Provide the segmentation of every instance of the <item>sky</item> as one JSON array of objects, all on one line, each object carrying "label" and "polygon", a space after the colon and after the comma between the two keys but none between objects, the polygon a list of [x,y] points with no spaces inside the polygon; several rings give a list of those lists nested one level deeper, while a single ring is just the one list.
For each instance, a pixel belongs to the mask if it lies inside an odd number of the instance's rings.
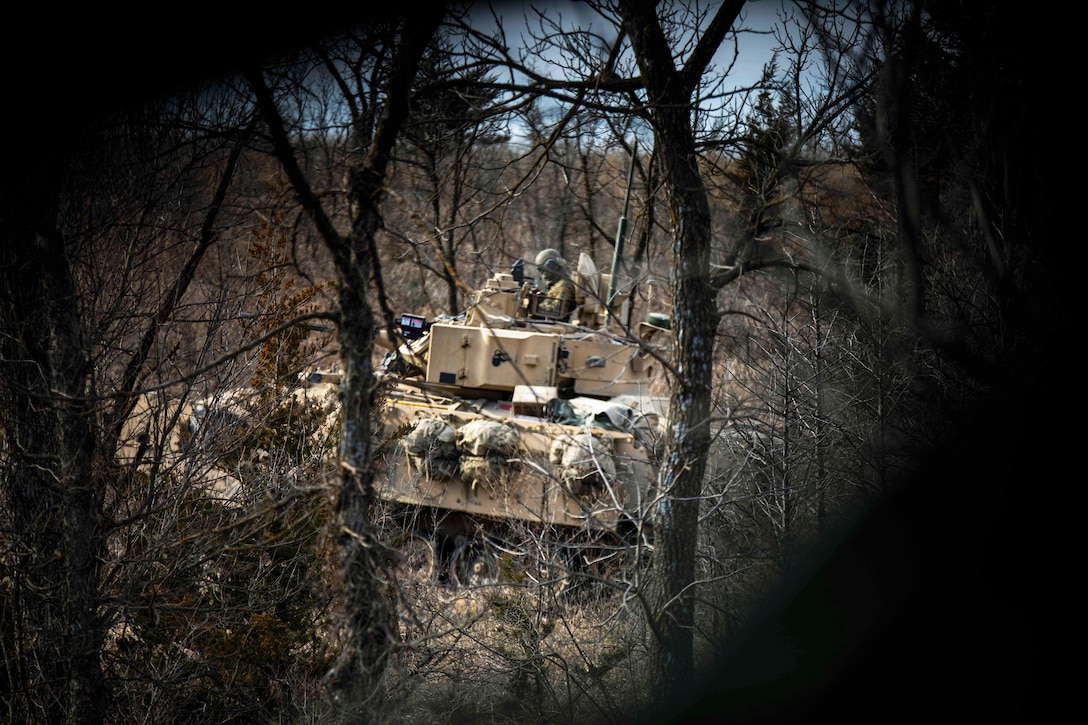
[{"label": "sky", "polygon": [[[765,32],[742,32],[737,35],[738,55],[729,75],[729,86],[739,88],[754,85],[760,80],[764,66],[772,59],[775,39],[768,31],[778,19],[777,14],[782,6],[782,0],[750,0],[742,11],[740,27],[747,29],[759,29]],[[588,7],[585,3],[574,0],[511,0],[504,2],[500,0],[490,5],[502,19],[508,42],[514,45],[524,31],[527,15],[529,27],[536,27],[539,21],[535,17],[535,12],[542,12],[553,22],[562,21],[563,25],[598,30],[608,39],[614,32],[611,25]],[[715,65],[724,70],[733,61],[733,38],[726,38]],[[485,31],[494,25],[485,3],[479,7],[479,28]],[[510,129],[514,143],[525,134],[524,129],[516,126]],[[721,5],[721,0],[702,3],[714,11]]]},{"label": "sky", "polygon": [[[543,0],[535,1],[499,2],[493,5],[507,26],[508,37],[513,40],[513,32],[510,28],[521,21],[527,14],[535,10],[544,12],[550,19],[562,18],[565,23],[576,23],[583,28],[588,26],[603,30],[608,25],[584,3],[576,0]],[[759,80],[764,65],[771,60],[774,41],[771,35],[745,32],[739,35],[740,53],[733,71],[738,85],[752,84]],[[749,0],[741,13],[744,28],[769,29],[777,21],[777,13],[782,5],[782,0]],[[701,3],[715,9],[721,5],[721,0]],[[723,51],[732,54],[732,45],[729,41]],[[481,21],[485,23],[490,19],[481,12]],[[729,60],[723,57],[724,63]]]}]

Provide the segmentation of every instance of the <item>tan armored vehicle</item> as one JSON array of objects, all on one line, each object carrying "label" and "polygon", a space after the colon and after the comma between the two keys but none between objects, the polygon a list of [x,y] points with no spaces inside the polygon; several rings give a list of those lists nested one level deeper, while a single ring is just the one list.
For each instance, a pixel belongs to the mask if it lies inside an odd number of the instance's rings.
[{"label": "tan armored vehicle", "polygon": [[610,290],[611,275],[599,273],[584,253],[573,270],[558,260],[574,290],[567,309],[548,304],[547,291],[555,288],[526,276],[520,259],[509,273],[496,274],[476,293],[469,309],[459,317],[430,320],[407,313],[398,318],[399,338],[379,368],[389,387],[378,434],[386,453],[377,479],[378,496],[394,505],[402,532],[400,544],[416,574],[460,586],[553,577],[553,583],[568,582],[572,571],[599,578],[613,575],[616,565],[650,543],[646,511],[656,477],[655,450],[659,443],[666,404],[654,336],[669,324],[665,315],[651,315],[628,335],[623,332],[628,300]]},{"label": "tan armored vehicle", "polygon": [[[548,265],[569,284],[569,300],[553,306],[547,295],[563,285],[536,283],[520,261],[509,273],[494,274],[475,294],[465,314],[431,321],[411,313],[400,316],[392,343],[385,332],[378,337],[391,349],[378,369],[385,395],[375,433],[378,444],[376,492],[392,511],[393,537],[411,576],[462,587],[505,581],[547,581],[564,588],[573,574],[615,580],[618,568],[651,545],[648,515],[666,404],[657,344],[666,338],[667,316],[653,313],[635,327],[628,325],[628,299],[612,290],[611,275],[599,273],[584,253],[573,270],[556,255],[538,261],[538,273]],[[127,427],[125,453],[134,463],[141,459],[139,440],[158,447],[160,474],[181,466],[211,493],[230,505],[245,489],[228,464],[272,415],[257,404],[256,390],[228,390],[210,398],[179,405],[152,395],[141,399]],[[308,372],[286,402],[324,417],[309,424],[322,439],[310,447],[333,454],[338,404],[339,375]],[[259,461],[262,452],[253,449],[248,458]],[[203,455],[191,455],[194,444]]]}]

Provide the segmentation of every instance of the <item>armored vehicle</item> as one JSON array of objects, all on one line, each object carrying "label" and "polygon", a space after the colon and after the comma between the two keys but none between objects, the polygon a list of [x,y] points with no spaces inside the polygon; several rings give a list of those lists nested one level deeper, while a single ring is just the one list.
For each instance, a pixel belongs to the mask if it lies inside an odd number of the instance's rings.
[{"label": "armored vehicle", "polygon": [[[378,334],[389,350],[377,370],[383,396],[374,432],[378,444],[375,487],[391,515],[392,537],[404,566],[399,575],[463,588],[499,582],[545,582],[560,590],[579,580],[617,581],[626,565],[653,545],[648,515],[667,403],[658,343],[667,338],[668,316],[652,313],[635,327],[630,324],[630,303],[584,253],[571,271],[556,253],[538,257],[537,268],[550,284],[538,284],[519,259],[510,272],[491,275],[463,314],[429,320],[419,315],[401,314],[393,333]],[[229,464],[248,444],[250,460],[263,461],[255,429],[277,417],[261,407],[255,390],[227,390],[180,406],[149,398],[136,407],[126,438],[133,462],[139,460],[138,440],[161,441],[164,466],[180,465],[194,444],[204,453],[197,479],[229,505],[244,489]],[[300,376],[303,385],[279,402],[285,411],[305,409],[316,439],[311,447],[331,454],[339,411],[339,374],[308,372]],[[564,286],[569,297],[554,305],[548,295]]]},{"label": "armored vehicle", "polygon": [[629,299],[615,293],[609,274],[600,273],[585,253],[571,271],[556,253],[548,250],[536,262],[543,278],[561,276],[574,287],[569,299],[553,305],[547,294],[557,286],[538,284],[519,259],[508,273],[495,273],[474,295],[468,309],[460,315],[429,320],[417,314],[400,315],[395,333],[378,336],[389,351],[379,368],[387,389],[378,434],[384,451],[376,492],[395,509],[401,549],[414,575],[463,587],[498,582],[539,580],[560,587],[570,584],[572,573],[598,580],[616,575],[615,569],[651,545],[651,530],[646,513],[656,476],[655,458],[666,408],[657,343],[668,326],[667,315],[651,314],[635,328],[620,322],[629,316]]}]

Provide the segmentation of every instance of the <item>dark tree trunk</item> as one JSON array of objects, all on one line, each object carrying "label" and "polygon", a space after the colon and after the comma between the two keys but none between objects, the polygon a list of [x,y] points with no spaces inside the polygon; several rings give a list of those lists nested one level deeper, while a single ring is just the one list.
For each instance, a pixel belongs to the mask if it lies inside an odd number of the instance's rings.
[{"label": "dark tree trunk", "polygon": [[[410,94],[422,56],[442,17],[443,5],[429,2],[404,20],[385,92],[385,104],[370,138],[356,138],[359,148],[368,148],[364,160],[350,170],[351,229],[347,238],[337,232],[299,167],[271,93],[258,71],[247,74],[276,143],[276,151],[291,181],[329,249],[337,271],[340,351],[343,368],[342,401],[341,479],[335,507],[335,522],[341,558],[342,602],[344,633],[342,651],[327,678],[334,695],[349,719],[375,720],[382,701],[377,694],[396,637],[395,607],[382,570],[387,565],[375,533],[370,511],[375,501],[371,455],[371,417],[375,409],[376,382],[371,364],[376,323],[369,299],[372,280],[380,280],[375,237],[382,224],[380,204],[394,145],[409,111]],[[368,130],[370,125],[357,118],[356,128]]]},{"label": "dark tree trunk", "polygon": [[[668,139],[660,135],[662,158],[671,161],[668,171],[672,191],[669,206],[674,219],[674,258],[673,325],[676,343],[673,364],[678,374],[671,391],[667,447],[659,478],[658,503],[655,513],[655,538],[653,615],[658,639],[655,695],[660,698],[675,697],[677,688],[690,680],[693,664],[693,636],[694,616],[692,584],[695,579],[695,558],[699,505],[710,440],[710,397],[713,355],[718,319],[715,290],[711,288],[706,274],[710,259],[710,216],[706,195],[692,163],[687,163],[681,150],[684,139]],[[680,141],[671,152],[663,148]]]},{"label": "dark tree trunk", "polygon": [[81,331],[78,304],[63,237],[54,228],[56,189],[51,182],[60,175],[48,172],[34,177],[43,183],[25,185],[21,179],[4,178],[0,224],[0,405],[4,410],[0,435],[4,458],[0,481],[3,506],[11,520],[3,522],[6,542],[0,554],[10,577],[11,589],[3,592],[14,612],[14,642],[4,642],[5,656],[16,674],[11,686],[9,715],[32,722],[101,723],[108,702],[99,661],[104,626],[99,616],[100,509],[93,477],[94,429],[88,389],[91,367]]},{"label": "dark tree trunk", "polygon": [[[369,272],[368,253],[358,254],[354,272],[348,275],[341,271],[338,300],[340,309],[340,346],[344,373],[342,408],[341,477],[335,512],[342,566],[343,599],[342,606],[347,635],[341,655],[329,678],[339,700],[351,708],[377,699],[374,694],[386,666],[395,631],[394,608],[389,593],[383,586],[381,550],[375,538],[370,513],[374,501],[373,474],[370,463],[371,439],[370,419],[374,408],[374,379],[371,360],[375,321],[368,299]],[[358,220],[359,233],[366,234],[374,219]]]},{"label": "dark tree trunk", "polygon": [[655,547],[649,598],[654,661],[653,700],[661,704],[675,700],[691,682],[694,666],[693,649],[695,560],[699,506],[710,441],[710,396],[713,380],[713,356],[718,318],[715,289],[710,280],[711,220],[708,196],[699,172],[691,114],[692,93],[708,58],[734,20],[742,3],[725,3],[685,68],[677,70],[651,0],[626,0],[620,3],[624,29],[629,37],[643,78],[672,218],[673,250],[673,326],[675,337],[674,368],[677,373],[671,392],[667,446],[659,477],[654,521]]}]

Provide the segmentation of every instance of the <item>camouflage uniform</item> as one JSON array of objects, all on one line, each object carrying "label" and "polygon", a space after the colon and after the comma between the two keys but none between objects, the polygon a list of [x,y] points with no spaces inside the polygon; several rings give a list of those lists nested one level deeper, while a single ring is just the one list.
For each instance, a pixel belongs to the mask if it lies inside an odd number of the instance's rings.
[{"label": "camouflage uniform", "polygon": [[537,312],[565,321],[573,311],[575,300],[575,291],[573,283],[565,274],[566,263],[555,249],[546,249],[537,256],[536,263],[540,271],[542,280],[546,286],[546,296],[540,300],[537,306]]},{"label": "camouflage uniform", "polygon": [[573,309],[575,294],[573,283],[569,279],[561,278],[551,283],[546,292],[546,296],[540,300],[537,309],[541,313],[564,320],[569,317]]}]

